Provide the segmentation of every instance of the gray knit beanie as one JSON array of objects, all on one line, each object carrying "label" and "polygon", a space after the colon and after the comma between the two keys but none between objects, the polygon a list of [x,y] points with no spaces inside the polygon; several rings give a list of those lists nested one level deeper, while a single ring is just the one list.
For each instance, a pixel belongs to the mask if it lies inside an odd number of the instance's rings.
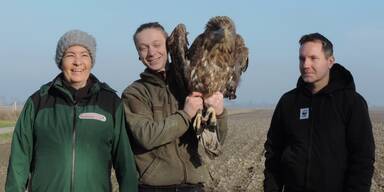
[{"label": "gray knit beanie", "polygon": [[91,58],[92,62],[92,66],[93,66],[95,62],[96,50],[96,41],[94,37],[87,33],[79,30],[71,30],[67,32],[59,39],[57,46],[55,60],[57,65],[61,70],[61,62],[64,54],[66,50],[70,47],[75,45],[79,45],[84,47],[89,51]]}]

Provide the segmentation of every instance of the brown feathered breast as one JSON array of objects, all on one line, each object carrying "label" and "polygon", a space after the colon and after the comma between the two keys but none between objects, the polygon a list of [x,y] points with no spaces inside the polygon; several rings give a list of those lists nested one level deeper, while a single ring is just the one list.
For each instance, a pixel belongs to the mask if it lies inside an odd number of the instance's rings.
[{"label": "brown feathered breast", "polygon": [[[206,26],[205,31],[196,38],[188,50],[187,32],[183,24],[178,25],[167,40],[167,48],[170,54],[172,61],[172,65],[170,65],[176,74],[178,84],[185,88],[189,93],[193,91],[201,92],[205,98],[218,91],[222,92],[225,98],[236,99],[236,89],[238,85],[241,74],[247,69],[248,61],[248,50],[245,46],[244,41],[236,32],[233,21],[229,17],[223,16],[219,16],[211,18]],[[216,130],[217,124],[215,110],[209,106],[197,112],[192,125],[199,141],[202,145],[210,158],[214,158],[221,153],[221,147]]]},{"label": "brown feathered breast", "polygon": [[229,17],[223,16],[218,16],[210,19],[206,26],[205,31],[196,38],[188,50],[187,33],[184,24],[179,24],[173,31],[167,41],[168,49],[171,56],[172,62],[175,66],[175,70],[184,76],[185,85],[189,92],[196,91],[203,93],[204,97],[207,97],[218,91],[222,92],[224,96],[230,99],[236,98],[236,91],[241,73],[246,70],[248,63],[248,50],[245,46],[244,41],[236,32],[235,26],[233,22]]}]

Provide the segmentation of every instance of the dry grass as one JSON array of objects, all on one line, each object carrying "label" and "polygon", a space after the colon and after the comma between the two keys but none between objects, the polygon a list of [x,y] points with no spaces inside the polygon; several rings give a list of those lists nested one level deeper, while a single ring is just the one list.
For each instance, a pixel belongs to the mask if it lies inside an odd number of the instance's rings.
[{"label": "dry grass", "polygon": [[12,127],[16,125],[15,124],[16,122],[12,120],[13,121],[7,120],[0,120],[0,128],[8,127]]},{"label": "dry grass", "polygon": [[384,191],[384,110],[379,110],[381,111],[371,111],[370,115],[372,122],[373,129],[375,140],[376,151],[375,160],[375,170],[372,182],[373,183],[372,187],[372,191],[375,191],[380,192]]},{"label": "dry grass", "polygon": [[16,121],[18,117],[20,114],[21,110],[19,109],[15,110],[5,109],[0,109],[0,120]]},{"label": "dry grass", "polygon": [[[5,134],[0,134],[0,144],[7,144],[11,142],[13,134],[11,133],[3,133]],[[2,154],[2,151],[0,151],[0,154]]]}]

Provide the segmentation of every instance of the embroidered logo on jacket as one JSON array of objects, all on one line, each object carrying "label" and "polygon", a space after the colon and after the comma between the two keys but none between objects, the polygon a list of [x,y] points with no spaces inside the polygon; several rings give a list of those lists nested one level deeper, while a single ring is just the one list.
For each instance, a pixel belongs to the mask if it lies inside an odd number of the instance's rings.
[{"label": "embroidered logo on jacket", "polygon": [[106,121],[106,117],[104,115],[96,113],[81,113],[79,116],[80,119],[89,119],[98,120],[104,122]]},{"label": "embroidered logo on jacket", "polygon": [[300,111],[300,120],[307,119],[309,118],[309,108],[301,108]]}]

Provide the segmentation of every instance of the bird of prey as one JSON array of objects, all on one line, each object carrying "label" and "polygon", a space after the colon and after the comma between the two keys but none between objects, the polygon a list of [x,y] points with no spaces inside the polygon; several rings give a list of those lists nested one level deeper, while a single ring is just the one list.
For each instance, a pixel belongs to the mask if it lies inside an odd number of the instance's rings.
[{"label": "bird of prey", "polygon": [[[234,22],[228,16],[217,16],[210,19],[206,25],[204,32],[195,39],[190,47],[187,38],[188,33],[184,24],[178,24],[167,40],[167,48],[172,60],[172,66],[180,80],[178,84],[190,93],[195,91],[202,93],[205,99],[218,91],[224,94],[224,98],[232,99],[236,99],[236,89],[239,84],[241,74],[246,71],[248,64],[248,48],[246,47],[243,39],[236,31]],[[201,132],[203,127],[216,127],[216,116],[213,108],[209,108],[202,111],[207,115],[203,116],[201,111],[195,116],[194,126],[197,132]]]}]

